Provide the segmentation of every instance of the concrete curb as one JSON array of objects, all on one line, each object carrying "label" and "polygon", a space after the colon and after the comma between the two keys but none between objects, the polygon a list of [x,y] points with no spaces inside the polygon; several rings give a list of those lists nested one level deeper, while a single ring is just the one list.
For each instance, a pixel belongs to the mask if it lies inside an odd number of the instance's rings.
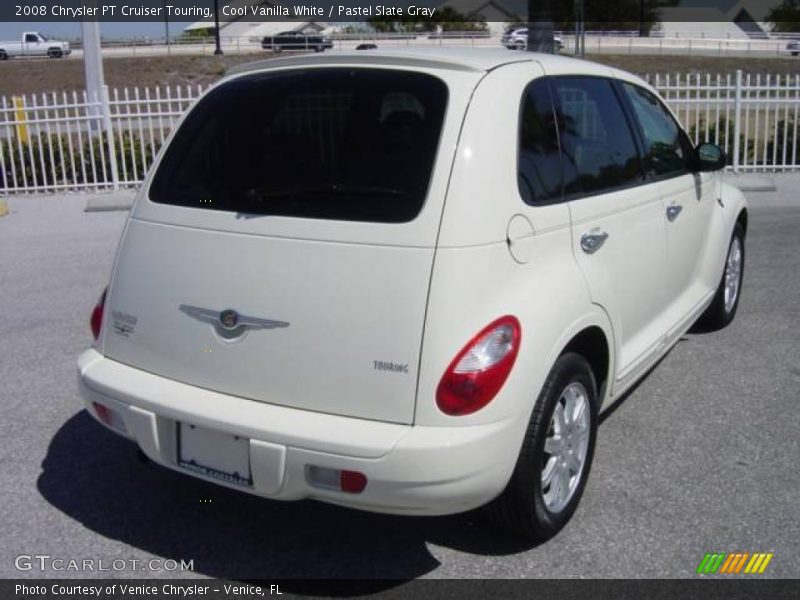
[{"label": "concrete curb", "polygon": [[121,190],[119,191],[89,195],[86,200],[85,212],[125,211],[130,209],[138,191],[132,190]]},{"label": "concrete curb", "polygon": [[724,177],[724,181],[735,186],[744,192],[775,192],[777,188],[774,177],[762,176],[727,174]]}]

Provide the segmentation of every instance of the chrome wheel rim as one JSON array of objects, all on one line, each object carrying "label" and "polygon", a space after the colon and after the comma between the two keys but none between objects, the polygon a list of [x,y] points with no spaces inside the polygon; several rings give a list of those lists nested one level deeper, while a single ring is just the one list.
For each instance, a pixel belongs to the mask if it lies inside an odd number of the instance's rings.
[{"label": "chrome wheel rim", "polygon": [[726,313],[730,313],[735,305],[739,294],[742,266],[742,245],[739,237],[734,237],[730,247],[725,269],[724,284],[724,309]]},{"label": "chrome wheel rim", "polygon": [[541,477],[542,490],[545,504],[548,510],[553,513],[561,512],[573,496],[580,482],[585,467],[590,431],[590,415],[588,394],[585,387],[577,382],[573,382],[562,391],[553,413],[544,446],[545,457]]}]

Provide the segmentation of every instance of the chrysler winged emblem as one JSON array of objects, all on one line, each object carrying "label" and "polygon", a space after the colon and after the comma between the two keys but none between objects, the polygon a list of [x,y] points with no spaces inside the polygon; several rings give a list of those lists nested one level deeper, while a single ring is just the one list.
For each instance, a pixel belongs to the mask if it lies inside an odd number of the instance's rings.
[{"label": "chrysler winged emblem", "polygon": [[184,304],[180,304],[178,309],[192,318],[212,325],[219,336],[225,339],[233,339],[241,336],[249,329],[271,329],[288,327],[290,323],[282,321],[260,318],[243,315],[232,309],[226,309],[219,311]]}]

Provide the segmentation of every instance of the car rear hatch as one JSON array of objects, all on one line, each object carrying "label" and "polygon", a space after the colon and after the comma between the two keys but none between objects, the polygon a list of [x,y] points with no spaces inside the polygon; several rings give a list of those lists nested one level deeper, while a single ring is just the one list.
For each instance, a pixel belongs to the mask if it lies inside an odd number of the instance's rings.
[{"label": "car rear hatch", "polygon": [[440,216],[462,116],[479,73],[406,71],[400,68],[327,67],[283,70],[240,76],[215,88],[184,118],[132,212],[119,251],[109,295],[102,350],[110,358],[174,380],[249,399],[315,411],[402,423],[413,422],[417,372],[430,276]]}]

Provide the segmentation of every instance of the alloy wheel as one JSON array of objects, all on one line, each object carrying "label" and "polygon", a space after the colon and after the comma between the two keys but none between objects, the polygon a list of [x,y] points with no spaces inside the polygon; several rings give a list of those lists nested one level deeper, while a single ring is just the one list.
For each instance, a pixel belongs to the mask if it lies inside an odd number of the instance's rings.
[{"label": "alloy wheel", "polygon": [[581,383],[573,382],[564,389],[554,409],[544,447],[545,458],[541,476],[542,489],[545,505],[551,513],[560,513],[571,499],[582,477],[587,454],[590,430],[589,400],[587,390]]}]

